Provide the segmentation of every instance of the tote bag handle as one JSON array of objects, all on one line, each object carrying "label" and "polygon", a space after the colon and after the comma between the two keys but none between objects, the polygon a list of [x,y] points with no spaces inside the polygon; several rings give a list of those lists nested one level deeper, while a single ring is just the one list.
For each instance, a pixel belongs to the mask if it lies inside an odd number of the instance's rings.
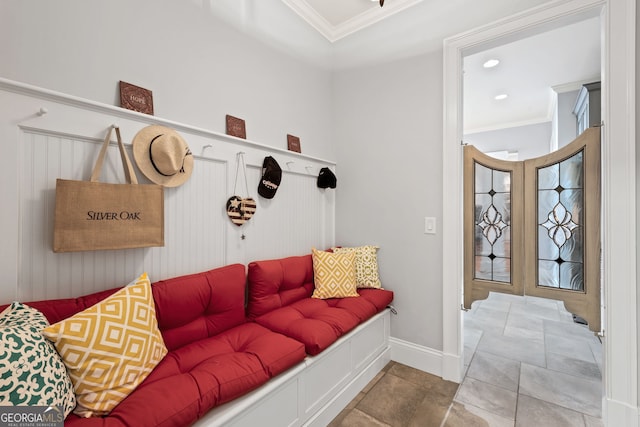
[{"label": "tote bag handle", "polygon": [[115,128],[117,140],[125,175],[126,183],[131,184],[138,184],[137,178],[133,169],[132,165],[126,152],[122,141],[119,127],[111,126],[108,131],[93,169],[90,180],[92,182],[99,182],[99,179],[106,154],[107,149],[109,145],[112,131]]}]

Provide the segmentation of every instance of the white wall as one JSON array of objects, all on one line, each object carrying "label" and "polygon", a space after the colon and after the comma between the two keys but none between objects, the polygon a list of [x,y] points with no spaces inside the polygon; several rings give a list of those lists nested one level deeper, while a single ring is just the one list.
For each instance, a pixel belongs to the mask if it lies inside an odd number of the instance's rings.
[{"label": "white wall", "polygon": [[[637,149],[640,145],[640,133],[636,126],[636,204],[636,223],[640,225],[640,169],[637,165],[640,165],[640,150]],[[640,123],[640,55],[636,55],[636,112],[635,120],[636,124]],[[640,15],[640,7],[636,7],[636,50],[640,45]],[[638,352],[640,355],[640,317],[635,321],[637,322],[638,338],[639,347]],[[640,227],[636,227],[636,242],[640,242]],[[637,259],[636,265],[640,265],[640,251],[637,251],[636,257]],[[638,292],[636,296],[637,300],[637,304],[640,308],[640,292]],[[638,406],[640,406],[640,392],[638,395]],[[636,283],[636,287],[640,290],[640,283]],[[639,359],[638,371],[640,373],[640,357]]]},{"label": "white wall", "polygon": [[[267,147],[286,149],[286,133],[300,136],[303,154],[334,160],[330,72],[274,49],[220,20],[195,3],[172,0],[115,0],[110,2],[66,0],[52,2],[26,1],[0,3],[0,77],[109,105],[119,105],[118,81],[123,80],[153,90],[155,121],[165,119],[184,126],[179,128],[197,158],[198,171],[186,185],[166,192],[166,248],[63,255],[50,253],[50,229],[38,225],[32,239],[23,217],[33,196],[34,217],[48,218],[56,177],[87,179],[82,173],[91,164],[75,165],[67,170],[53,168],[26,176],[37,181],[34,196],[25,191],[29,181],[18,177],[30,170],[21,162],[32,138],[21,126],[35,127],[38,136],[43,125],[45,138],[36,137],[37,153],[53,159],[57,153],[54,137],[60,133],[75,144],[102,138],[108,124],[119,122],[126,144],[145,123],[147,118],[113,113],[108,109],[88,106],[87,113],[52,104],[46,95],[42,100],[27,98],[21,105],[0,90],[2,115],[0,131],[6,165],[2,168],[0,193],[7,206],[0,215],[4,245],[0,253],[0,302],[74,296],[114,286],[130,275],[129,271],[110,272],[123,265],[114,260],[124,259],[127,270],[148,270],[154,280],[215,267],[224,262],[247,262],[258,259],[308,253],[312,244],[320,247],[333,244],[333,190],[322,192],[315,187],[315,175],[328,163],[278,151],[275,155],[284,171],[283,184],[275,199],[267,202],[256,195],[255,184],[263,156],[272,154]],[[258,201],[260,210],[245,228],[248,240],[240,241],[239,230],[224,217],[223,202],[232,192],[235,154],[240,150],[246,151],[251,194]],[[248,139],[266,145],[265,149],[216,137],[211,131],[225,132],[225,113],[246,119]],[[176,224],[184,224],[183,235],[213,240],[214,250],[195,250],[196,254],[171,255],[183,244],[169,236],[181,234]],[[194,190],[209,207],[195,212],[182,209],[177,217],[171,207],[171,200],[183,200]],[[64,280],[82,269],[70,267],[79,263],[86,269],[110,271],[109,275],[90,274],[91,280]],[[315,209],[316,216],[304,213],[313,206],[304,196],[315,194],[328,209]],[[325,229],[311,241],[304,236],[316,231],[319,224]],[[37,118],[38,105],[49,107],[50,113]],[[287,248],[273,241],[281,236],[292,245]],[[205,178],[205,172],[212,169],[217,179]],[[282,212],[287,198],[291,204]],[[285,224],[279,233],[276,224]]]},{"label": "white wall", "polygon": [[135,2],[116,0],[108,2],[69,0],[54,3],[29,0],[0,3],[0,76],[112,105],[119,105],[117,84],[120,79],[153,90],[156,116],[224,133],[224,114],[231,114],[246,119],[248,139],[284,149],[286,132],[300,136],[303,153],[338,161],[336,199],[336,243],[345,245],[371,243],[380,245],[381,273],[387,287],[395,291],[398,316],[392,320],[392,336],[435,349],[442,349],[442,282],[441,235],[424,235],[424,216],[434,216],[441,224],[442,50],[413,59],[332,73],[325,69],[302,62],[264,44],[210,14],[194,2],[139,0]]},{"label": "white wall", "polygon": [[118,82],[122,80],[152,90],[156,116],[224,133],[226,113],[246,119],[247,139],[286,149],[286,133],[300,136],[303,153],[329,159],[336,157],[332,145],[330,72],[295,59],[260,42],[223,22],[203,6],[207,3],[172,0],[63,0],[54,2],[27,1],[0,1],[0,77],[6,78],[113,105],[119,105]]},{"label": "white wall", "polygon": [[573,109],[580,91],[578,90],[573,91],[558,93],[557,98],[558,135],[558,148],[562,148],[574,140],[577,136],[577,121],[576,117],[573,113]]},{"label": "white wall", "polygon": [[523,160],[538,157],[549,153],[550,140],[552,131],[552,126],[551,122],[506,128],[490,131],[480,132],[464,135],[463,139],[465,143],[473,145],[483,152],[506,151],[518,153],[518,160]]},{"label": "white wall", "polygon": [[424,216],[433,216],[441,224],[442,175],[442,51],[430,54],[386,64],[336,72],[334,79],[334,101],[336,145],[339,170],[336,206],[336,242],[344,245],[371,244],[380,245],[379,260],[382,284],[395,292],[394,304],[399,314],[392,317],[391,336],[432,349],[442,349],[442,236],[424,234]]}]

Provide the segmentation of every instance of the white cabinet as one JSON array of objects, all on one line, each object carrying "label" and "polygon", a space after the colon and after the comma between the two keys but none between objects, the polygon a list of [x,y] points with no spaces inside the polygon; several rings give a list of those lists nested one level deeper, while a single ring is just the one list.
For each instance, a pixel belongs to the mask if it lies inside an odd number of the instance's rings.
[{"label": "white cabinet", "polygon": [[577,135],[579,135],[587,128],[595,126],[600,126],[601,122],[601,82],[593,82],[595,83],[584,84],[578,95],[573,111],[577,118]]}]

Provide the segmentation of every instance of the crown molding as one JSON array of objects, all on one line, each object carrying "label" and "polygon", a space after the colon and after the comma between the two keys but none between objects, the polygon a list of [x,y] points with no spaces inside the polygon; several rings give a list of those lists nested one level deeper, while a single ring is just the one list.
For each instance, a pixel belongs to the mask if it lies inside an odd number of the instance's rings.
[{"label": "crown molding", "polygon": [[364,12],[349,19],[338,25],[332,25],[320,14],[304,0],[281,0],[328,40],[329,42],[333,43],[345,37],[384,19],[423,1],[424,0],[397,0],[379,8],[371,8]]},{"label": "crown molding", "polygon": [[592,83],[601,80],[601,76],[598,75],[591,78],[574,82],[553,86],[552,87],[553,91],[559,94],[573,91],[580,90],[584,84]]}]

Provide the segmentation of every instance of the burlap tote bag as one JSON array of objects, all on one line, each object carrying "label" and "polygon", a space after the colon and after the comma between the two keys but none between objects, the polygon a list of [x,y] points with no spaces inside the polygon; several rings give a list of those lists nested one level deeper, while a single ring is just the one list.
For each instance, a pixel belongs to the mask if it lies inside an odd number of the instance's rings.
[{"label": "burlap tote bag", "polygon": [[53,248],[53,252],[65,252],[164,246],[164,194],[162,185],[139,184],[121,139],[119,129],[115,127],[118,145],[125,173],[126,184],[118,184],[99,182],[99,178],[111,137],[112,128],[110,128],[105,139],[91,175],[90,181],[81,181],[57,179]]}]

